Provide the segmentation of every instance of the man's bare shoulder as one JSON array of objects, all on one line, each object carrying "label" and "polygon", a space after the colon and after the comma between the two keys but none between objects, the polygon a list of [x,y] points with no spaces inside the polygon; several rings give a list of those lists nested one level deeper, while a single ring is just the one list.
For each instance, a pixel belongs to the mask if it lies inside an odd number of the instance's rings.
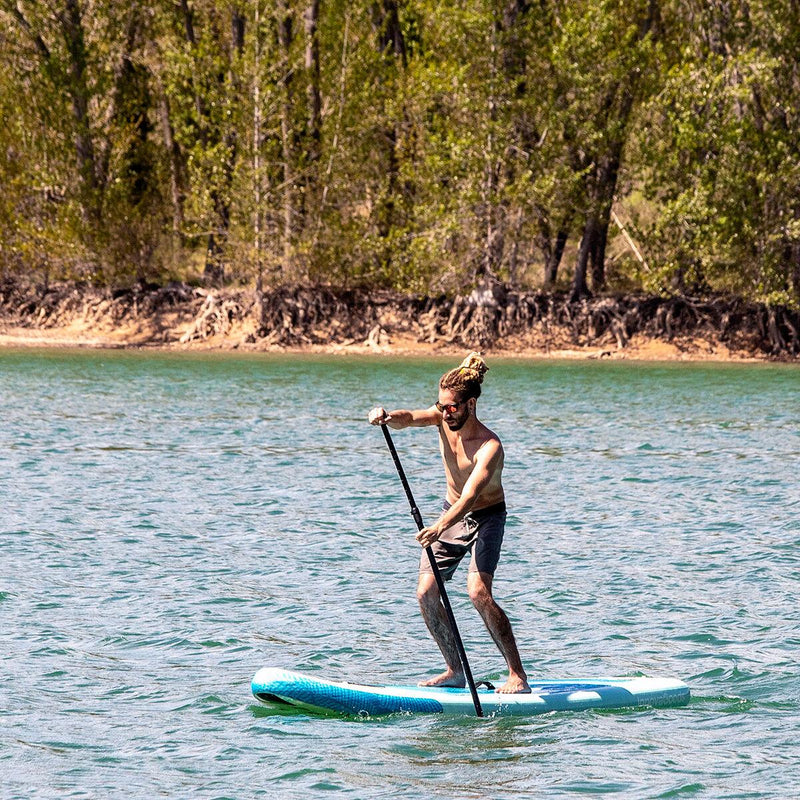
[{"label": "man's bare shoulder", "polygon": [[467,436],[461,435],[460,437],[462,445],[467,452],[472,454],[472,458],[476,460],[491,461],[499,456],[502,458],[504,454],[503,446],[501,440],[493,431],[482,425],[480,428],[473,431]]},{"label": "man's bare shoulder", "polygon": [[489,430],[490,435],[486,437],[480,445],[478,452],[486,455],[486,457],[492,458],[499,454],[501,457],[504,453],[504,449],[500,438]]},{"label": "man's bare shoulder", "polygon": [[502,443],[498,435],[482,423],[481,425],[472,438],[475,441],[493,448],[498,447],[502,449]]}]

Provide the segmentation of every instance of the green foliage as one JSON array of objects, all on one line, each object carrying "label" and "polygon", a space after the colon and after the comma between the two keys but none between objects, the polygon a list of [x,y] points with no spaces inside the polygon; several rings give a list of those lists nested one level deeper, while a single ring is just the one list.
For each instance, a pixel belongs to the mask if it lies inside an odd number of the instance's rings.
[{"label": "green foliage", "polygon": [[[746,4],[693,0],[470,0],[466,2],[419,0],[261,0],[236,4],[217,0],[138,0],[127,5],[101,0],[0,0],[0,110],[6,123],[0,131],[0,269],[41,280],[72,276],[111,285],[179,278],[242,283],[291,281],[378,285],[417,292],[463,292],[486,276],[527,286],[541,285],[545,263],[555,278],[559,237],[568,239],[562,282],[593,221],[595,285],[660,291],[729,291],[777,303],[800,304],[800,148],[798,136],[800,24],[795,0],[753,0]],[[613,203],[625,218],[646,262],[640,264],[611,221]],[[615,254],[612,270],[603,275],[606,235]]]},{"label": "green foliage", "polygon": [[789,3],[751,3],[749,15],[742,6],[735,18],[720,18],[716,4],[695,7],[692,19],[696,27],[675,24],[678,59],[665,66],[661,89],[642,112],[643,134],[636,142],[639,178],[656,213],[641,233],[661,256],[661,285],[730,291],[758,299],[800,300],[797,223],[800,218],[800,142],[797,137],[799,86],[795,61],[786,54],[797,51],[800,29]]}]

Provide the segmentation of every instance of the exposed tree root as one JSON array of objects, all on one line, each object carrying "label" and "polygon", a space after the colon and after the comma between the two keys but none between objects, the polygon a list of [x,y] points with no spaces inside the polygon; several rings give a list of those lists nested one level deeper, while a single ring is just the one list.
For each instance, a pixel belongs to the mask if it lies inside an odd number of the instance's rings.
[{"label": "exposed tree root", "polygon": [[207,339],[212,336],[229,334],[235,321],[242,318],[244,310],[243,306],[239,298],[229,296],[225,297],[213,292],[206,293],[196,288],[195,293],[206,296],[190,328],[179,338],[181,343]]},{"label": "exposed tree root", "polygon": [[20,326],[47,328],[66,326],[76,319],[106,327],[176,312],[183,322],[179,332],[168,332],[172,340],[187,343],[248,330],[246,341],[263,345],[292,346],[359,343],[379,349],[398,336],[414,338],[420,342],[478,348],[529,346],[545,349],[575,347],[627,348],[635,335],[677,344],[693,337],[719,342],[732,349],[770,357],[797,357],[800,353],[800,314],[789,308],[754,304],[730,297],[695,298],[682,296],[666,297],[638,295],[609,296],[570,302],[567,294],[517,291],[500,287],[484,288],[460,297],[420,297],[379,290],[284,286],[259,294],[248,290],[224,290],[209,292],[180,284],[115,292],[71,284],[59,284],[43,289],[6,281],[0,288],[0,320]]}]

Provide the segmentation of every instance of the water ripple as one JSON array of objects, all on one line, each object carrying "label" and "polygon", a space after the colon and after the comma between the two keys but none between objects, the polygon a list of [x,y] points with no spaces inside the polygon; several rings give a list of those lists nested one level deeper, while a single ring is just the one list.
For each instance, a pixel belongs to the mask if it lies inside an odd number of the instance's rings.
[{"label": "water ripple", "polygon": [[[0,354],[0,463],[4,476],[4,514],[0,529],[0,608],[3,612],[4,728],[0,742],[5,797],[310,797],[563,797],[598,794],[620,797],[786,797],[800,783],[797,580],[800,546],[796,473],[800,446],[797,406],[800,373],[792,367],[541,363],[494,360],[480,403],[482,417],[504,438],[510,518],[495,591],[511,617],[532,676],[677,675],[691,683],[694,698],[689,707],[481,720],[402,716],[378,720],[345,720],[256,706],[249,694],[250,675],[265,663],[363,682],[412,683],[438,668],[440,658],[421,623],[414,597],[417,548],[414,524],[381,437],[363,418],[373,404],[427,405],[446,360],[7,351]],[[425,518],[437,513],[444,489],[434,434],[412,429],[394,437]],[[498,680],[504,666],[465,595],[463,575],[452,583],[452,601],[476,675]]]}]

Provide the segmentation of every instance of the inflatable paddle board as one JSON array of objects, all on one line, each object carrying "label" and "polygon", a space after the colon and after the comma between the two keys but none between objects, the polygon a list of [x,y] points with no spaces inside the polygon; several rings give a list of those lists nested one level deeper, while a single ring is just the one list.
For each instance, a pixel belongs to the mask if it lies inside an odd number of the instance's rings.
[{"label": "inflatable paddle board", "polygon": [[[396,713],[437,713],[455,715],[476,715],[469,689],[409,686],[371,686],[329,681],[278,668],[267,667],[258,671],[252,679],[251,687],[254,697],[266,704],[285,704],[316,712],[374,716]],[[532,681],[530,694],[500,695],[490,688],[479,688],[478,693],[484,715],[533,715],[556,711],[594,709],[618,709],[643,706],[671,707],[687,704],[690,698],[690,688],[680,680],[648,677],[618,677],[614,678]]]}]

